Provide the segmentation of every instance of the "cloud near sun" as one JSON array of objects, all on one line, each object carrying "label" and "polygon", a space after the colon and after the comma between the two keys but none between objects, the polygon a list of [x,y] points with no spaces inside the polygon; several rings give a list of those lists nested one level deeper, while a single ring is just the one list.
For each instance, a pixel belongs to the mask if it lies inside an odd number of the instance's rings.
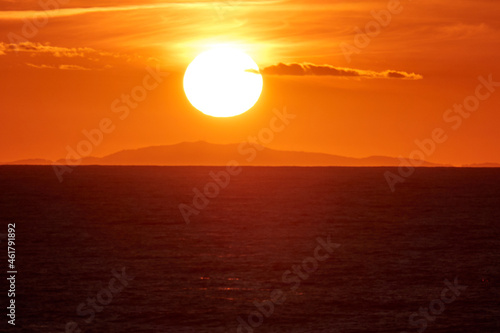
[{"label": "cloud near sun", "polygon": [[270,66],[260,69],[260,73],[263,75],[278,75],[301,76],[326,76],[349,77],[372,78],[388,78],[399,79],[416,80],[423,79],[423,76],[418,74],[403,72],[405,71],[388,70],[380,72],[369,70],[354,69],[350,68],[336,67],[329,65],[318,65],[307,63],[300,64],[300,63],[287,64],[279,63],[280,64]]},{"label": "cloud near sun", "polygon": [[[5,56],[9,54],[14,54],[18,62],[20,54],[26,54],[29,60],[25,63],[28,67],[42,69],[82,70],[101,69],[111,68],[110,63],[125,65],[145,61],[136,55],[118,54],[96,50],[88,47],[70,48],[49,45],[45,44],[28,42],[18,44],[0,43],[0,56]],[[294,63],[290,64],[278,63],[278,64],[262,68],[258,71],[263,75],[302,76],[329,76],[359,78],[372,78],[418,80],[423,79],[422,75],[395,70],[377,71],[338,67],[327,65],[318,65],[310,63]],[[36,60],[33,55],[45,55],[41,63],[34,63]],[[65,58],[64,63],[53,63],[56,58]],[[51,59],[50,64],[44,62]],[[67,63],[72,58],[72,64]],[[45,58],[49,55],[52,59]],[[255,72],[252,69],[248,72]]]}]

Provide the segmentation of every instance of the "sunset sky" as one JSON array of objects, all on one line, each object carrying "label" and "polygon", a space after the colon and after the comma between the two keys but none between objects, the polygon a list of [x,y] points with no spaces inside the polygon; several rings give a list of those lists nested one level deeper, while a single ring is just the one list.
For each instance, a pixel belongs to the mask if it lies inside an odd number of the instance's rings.
[{"label": "sunset sky", "polygon": [[[297,118],[268,145],[275,149],[321,152],[352,157],[379,155],[408,157],[417,147],[414,141],[431,138],[433,130],[441,127],[448,137],[426,160],[433,162],[460,165],[469,163],[500,162],[500,86],[481,102],[479,108],[454,129],[443,117],[449,109],[475,94],[481,76],[500,83],[500,2],[488,0],[406,0],[399,2],[372,0],[217,1],[41,0],[0,0],[0,89],[1,93],[0,162],[31,158],[57,159],[66,156],[66,146],[73,147],[84,138],[82,131],[97,128],[103,118],[111,119],[115,127],[91,153],[95,156],[102,156],[124,149],[202,140],[214,143],[235,143],[244,141],[268,125],[274,110],[285,108]],[[242,115],[231,118],[215,118],[204,115],[191,106],[184,93],[182,84],[185,68],[200,53],[217,44],[235,45],[252,57],[259,66],[264,79],[264,88],[260,99],[254,107]],[[159,84],[125,117],[112,110],[115,101],[144,83],[144,77],[160,67]],[[346,44],[355,47],[356,27],[363,31],[368,23],[376,22],[372,13],[388,12],[388,3],[394,11],[385,27],[378,24],[380,31],[369,38],[369,43],[346,57]]]}]

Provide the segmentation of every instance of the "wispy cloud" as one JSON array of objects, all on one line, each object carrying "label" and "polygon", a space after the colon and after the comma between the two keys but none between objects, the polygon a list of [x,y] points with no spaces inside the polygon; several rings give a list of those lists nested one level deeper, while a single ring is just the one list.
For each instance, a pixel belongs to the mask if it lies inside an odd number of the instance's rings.
[{"label": "wispy cloud", "polygon": [[47,69],[78,70],[103,69],[125,66],[131,66],[148,62],[149,60],[137,55],[107,52],[87,47],[77,47],[71,48],[31,42],[27,42],[16,44],[6,43],[0,42],[0,57],[7,59],[1,64],[11,62],[17,64],[24,64],[32,68]]},{"label": "wispy cloud", "polygon": [[418,74],[395,70],[377,71],[337,67],[329,65],[318,65],[307,63],[294,63],[290,64],[279,63],[279,64],[270,66],[260,69],[260,73],[264,75],[278,75],[301,76],[325,76],[348,77],[373,78],[390,78],[399,79],[418,80],[423,78],[423,76]]},{"label": "wispy cloud", "polygon": [[59,65],[59,67],[58,68],[62,70],[91,70],[88,68],[86,68],[82,66],[74,65]]},{"label": "wispy cloud", "polygon": [[50,10],[45,11],[41,9],[39,10],[29,10],[7,11],[0,11],[0,19],[17,19],[30,18],[34,16],[38,16],[42,12],[49,17],[63,17],[86,14],[91,13],[110,12],[125,11],[130,11],[142,9],[158,9],[171,7],[177,4],[175,3],[170,3],[166,4],[160,4],[138,5],[123,6],[103,7],[72,8],[65,8]]},{"label": "wispy cloud", "polygon": [[25,42],[17,44],[0,42],[0,55],[5,55],[10,52],[42,53],[51,54],[55,57],[84,57],[89,54],[112,55],[111,53],[98,51],[91,48],[84,47],[82,48],[69,48],[57,46],[53,46],[48,44],[35,43],[29,42]]},{"label": "wispy cloud", "polygon": [[[215,2],[209,1],[176,1],[178,2],[158,3],[154,3],[138,5],[128,5],[106,6],[83,7],[63,8],[51,10],[45,10],[41,7],[34,10],[22,10],[0,11],[0,19],[18,19],[29,18],[40,15],[40,13],[43,13],[49,17],[63,17],[86,14],[93,13],[113,12],[142,10],[159,9],[168,9],[184,7],[184,8],[203,7],[213,7]],[[255,1],[242,1],[237,4],[239,5],[252,5],[267,4],[280,1],[272,1],[259,0]]]},{"label": "wispy cloud", "polygon": [[439,37],[446,40],[456,40],[477,38],[485,35],[493,31],[486,23],[470,24],[457,23],[438,27],[435,28],[437,34],[436,39],[439,35]]},{"label": "wispy cloud", "polygon": [[30,63],[26,63],[26,65],[33,68],[42,69],[48,69],[55,70],[53,69],[68,70],[91,70],[90,68],[86,68],[82,66],[67,64],[60,65],[56,66],[44,64],[39,64],[41,65]]},{"label": "wispy cloud", "polygon": [[40,69],[56,69],[57,67],[44,64],[39,64],[41,65],[31,63],[27,63],[25,64],[29,67]]}]

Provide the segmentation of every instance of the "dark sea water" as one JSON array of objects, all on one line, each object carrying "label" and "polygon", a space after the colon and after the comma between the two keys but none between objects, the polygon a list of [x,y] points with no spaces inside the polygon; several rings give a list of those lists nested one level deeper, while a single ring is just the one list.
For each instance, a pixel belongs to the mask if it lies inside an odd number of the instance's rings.
[{"label": "dark sea water", "polygon": [[[179,210],[179,204],[193,205],[193,187],[202,190],[211,180],[209,173],[223,170],[217,167],[78,167],[60,183],[49,166],[2,166],[0,170],[0,202],[1,234],[5,237],[8,223],[16,223],[16,326],[7,325],[6,238],[1,239],[2,276],[0,332],[238,332],[239,317],[248,324],[241,324],[239,332],[457,332],[500,332],[500,169],[422,168],[391,192],[384,177],[385,168],[245,168],[186,224]],[[313,259],[320,238],[326,242],[329,237],[336,246],[328,252],[320,248],[323,261]],[[287,273],[303,263],[312,273]],[[282,304],[268,305],[280,289]],[[123,270],[128,278],[120,282],[114,277]],[[468,288],[449,289],[455,282]],[[264,305],[263,315],[253,302]]]}]

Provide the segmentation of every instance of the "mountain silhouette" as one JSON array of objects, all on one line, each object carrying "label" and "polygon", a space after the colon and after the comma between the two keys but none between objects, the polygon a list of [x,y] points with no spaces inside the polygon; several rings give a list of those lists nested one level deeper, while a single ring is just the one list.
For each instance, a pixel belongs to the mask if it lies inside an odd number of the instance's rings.
[{"label": "mountain silhouette", "polygon": [[478,163],[474,164],[469,164],[463,165],[463,167],[470,168],[500,168],[500,164],[496,163]]},{"label": "mountain silhouette", "polygon": [[33,159],[29,159],[19,160],[13,162],[1,163],[0,164],[9,165],[50,165],[54,162],[53,161],[45,159],[37,158]]},{"label": "mountain silhouette", "polygon": [[[245,142],[240,144],[214,144],[201,141],[197,142],[184,142],[172,145],[165,145],[123,150],[103,157],[95,157],[91,156],[81,159],[79,165],[147,165],[170,166],[220,166],[225,165],[230,161],[237,161],[239,165],[248,166],[346,166],[369,167],[385,166],[392,167],[403,164],[399,158],[383,156],[373,156],[362,158],[356,158],[320,153],[276,150]],[[50,165],[55,162],[45,159],[25,159],[12,162],[0,163],[4,165]],[[462,167],[475,168],[496,168],[500,167],[499,163],[464,164]],[[419,166],[426,167],[451,167],[451,165],[433,163],[425,161]],[[76,164],[74,160],[59,159],[54,163],[72,165]],[[420,161],[411,161],[406,158],[406,163],[414,162],[413,165],[418,165]]]},{"label": "mountain silhouette", "polygon": [[[82,159],[80,165],[144,165],[179,166],[218,166],[225,165],[231,160],[237,161],[239,165],[254,166],[399,166],[402,162],[397,158],[378,156],[373,156],[365,158],[353,158],[320,153],[288,151],[276,150],[246,143],[238,144],[214,144],[201,141],[199,142],[185,142],[173,145],[155,146],[131,150],[123,150],[100,158],[94,157],[87,157]],[[421,166],[433,167],[442,165],[425,162]],[[62,159],[56,162],[62,164],[68,164],[66,160]]]}]

